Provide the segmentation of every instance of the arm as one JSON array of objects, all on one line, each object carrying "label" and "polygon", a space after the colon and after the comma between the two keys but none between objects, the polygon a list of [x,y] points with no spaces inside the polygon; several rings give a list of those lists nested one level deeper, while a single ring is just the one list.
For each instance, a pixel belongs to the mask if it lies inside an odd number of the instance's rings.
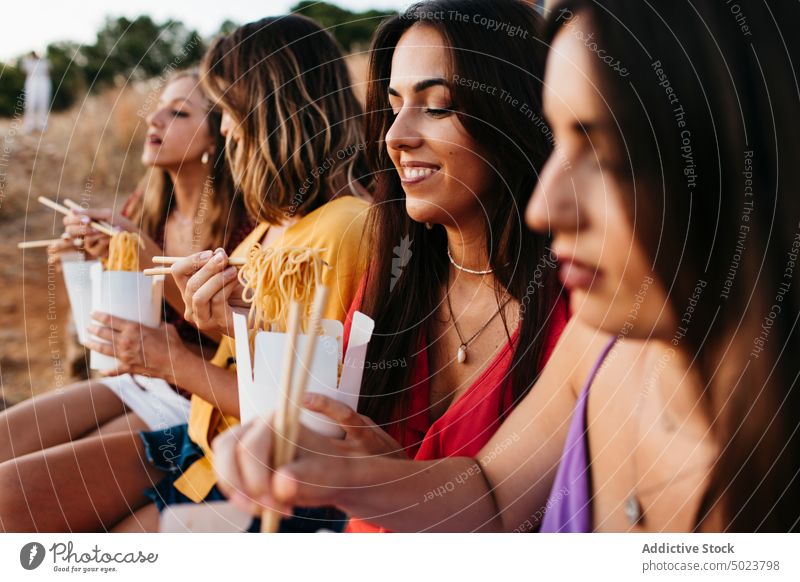
[{"label": "arm", "polygon": [[119,359],[121,365],[110,374],[115,375],[124,373],[139,374],[163,379],[211,402],[225,414],[239,416],[238,390],[235,374],[208,362],[192,351],[183,343],[173,325],[165,324],[157,328],[150,328],[131,321],[101,313],[93,313],[92,318],[99,324],[88,327],[90,333],[110,343],[90,341],[86,344],[88,348]]},{"label": "arm", "polygon": [[536,526],[530,516],[539,515],[546,504],[561,455],[576,399],[575,378],[583,378],[585,363],[598,353],[605,338],[595,339],[571,323],[567,327],[544,372],[531,392],[506,421],[476,459],[456,458],[421,462],[352,454],[347,442],[328,439],[305,429],[301,431],[297,460],[272,473],[268,460],[274,438],[271,426],[261,421],[229,431],[215,440],[215,467],[220,477],[220,486],[238,506],[251,509],[292,505],[336,505],[353,516],[366,519],[395,531],[512,531],[524,525]]}]

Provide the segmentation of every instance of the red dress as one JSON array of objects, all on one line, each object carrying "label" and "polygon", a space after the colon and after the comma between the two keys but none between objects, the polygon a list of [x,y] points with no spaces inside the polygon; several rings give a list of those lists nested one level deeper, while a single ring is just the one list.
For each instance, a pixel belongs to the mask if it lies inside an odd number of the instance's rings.
[{"label": "red dress", "polygon": [[[387,428],[387,432],[401,444],[414,460],[429,460],[457,456],[475,457],[491,438],[503,422],[500,410],[510,412],[515,405],[508,384],[511,380],[509,370],[518,336],[517,329],[511,337],[511,341],[500,350],[475,381],[447,410],[441,417],[431,423],[429,414],[430,404],[429,364],[427,350],[420,350],[411,378],[412,392],[402,432],[395,424]],[[566,324],[568,317],[567,300],[561,296],[548,322],[547,336],[541,366],[546,364]],[[365,521],[352,519],[345,530],[350,533],[374,533],[389,531]],[[361,305],[364,290],[363,283],[354,300],[345,322],[344,339],[345,347],[348,340],[353,314]]]}]

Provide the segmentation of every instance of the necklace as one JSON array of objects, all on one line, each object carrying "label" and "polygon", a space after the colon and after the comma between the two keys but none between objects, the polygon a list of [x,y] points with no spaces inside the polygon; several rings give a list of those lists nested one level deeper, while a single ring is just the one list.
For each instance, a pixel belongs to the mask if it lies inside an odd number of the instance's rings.
[{"label": "necklace", "polygon": [[451,254],[448,246],[447,251],[447,255],[451,264],[459,270],[470,274],[481,275],[491,274],[494,270],[492,268],[485,270],[475,270],[469,269],[460,265],[456,263]]},{"label": "necklace", "polygon": [[501,312],[511,299],[508,298],[500,305],[498,310],[468,339],[464,340],[457,322],[453,313],[449,292],[449,288],[446,294],[450,317],[452,321],[460,342],[456,357],[457,361],[462,364],[466,363],[467,359],[467,350],[469,346],[489,325]]}]

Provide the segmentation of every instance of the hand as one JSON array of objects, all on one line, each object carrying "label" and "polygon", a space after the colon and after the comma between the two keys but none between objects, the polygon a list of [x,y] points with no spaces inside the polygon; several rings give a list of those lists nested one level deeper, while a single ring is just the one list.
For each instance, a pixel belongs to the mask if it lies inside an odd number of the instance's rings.
[{"label": "hand", "polygon": [[336,504],[337,492],[347,487],[349,477],[352,473],[351,459],[341,440],[324,437],[301,425],[296,450],[297,457],[294,461],[275,471],[271,465],[276,437],[271,421],[257,419],[245,425],[239,425],[223,433],[213,441],[214,465],[220,489],[239,508],[257,515],[267,509],[272,509],[289,515],[291,506],[316,507]]},{"label": "hand", "polygon": [[80,240],[87,253],[95,258],[107,256],[110,237],[103,233],[97,231],[89,225],[91,221],[105,221],[120,229],[130,232],[140,232],[133,222],[119,214],[114,214],[111,209],[97,209],[95,210],[72,210],[63,220],[66,234],[74,240]]},{"label": "hand", "polygon": [[174,326],[170,324],[163,324],[157,328],[150,328],[139,323],[112,316],[106,313],[91,313],[91,318],[99,324],[87,327],[88,333],[112,343],[108,344],[91,340],[86,343],[87,348],[118,359],[120,363],[117,369],[107,373],[109,375],[117,375],[126,373],[157,377],[175,384],[175,364],[182,361],[189,353],[183,344]]},{"label": "hand", "polygon": [[171,273],[181,293],[185,307],[184,318],[200,330],[207,333],[216,333],[233,337],[231,329],[233,310],[231,303],[232,299],[241,297],[242,287],[238,281],[236,268],[228,265],[228,257],[223,248],[215,251],[206,251],[191,255],[175,263],[171,269]]},{"label": "hand", "polygon": [[400,444],[386,432],[375,424],[370,418],[360,414],[348,406],[321,394],[306,393],[304,405],[306,409],[323,414],[339,424],[346,434],[345,443],[349,448],[350,454],[357,457],[374,456],[386,456],[404,459],[408,458]]}]

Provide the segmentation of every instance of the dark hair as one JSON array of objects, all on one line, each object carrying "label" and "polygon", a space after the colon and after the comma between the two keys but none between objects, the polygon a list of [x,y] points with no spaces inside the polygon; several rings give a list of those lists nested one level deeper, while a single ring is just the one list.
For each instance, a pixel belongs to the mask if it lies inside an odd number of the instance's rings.
[{"label": "dark hair", "polygon": [[576,18],[586,18],[594,37],[590,40],[624,66],[612,67],[599,58],[593,60],[602,94],[615,121],[611,139],[616,152],[618,177],[632,186],[624,189],[631,223],[668,292],[670,306],[681,326],[672,343],[692,355],[703,382],[703,394],[697,394],[711,421],[719,452],[696,526],[700,526],[713,505],[720,502],[728,531],[796,531],[800,517],[800,454],[798,377],[800,286],[784,287],[788,252],[800,246],[800,205],[798,201],[800,142],[791,122],[798,110],[797,76],[790,62],[798,57],[798,36],[792,28],[800,19],[797,2],[765,3],[738,1],[736,14],[726,3],[673,1],[656,5],[636,0],[567,0],[552,13],[550,36],[569,28]]},{"label": "dark hair", "polygon": [[[436,28],[450,49],[448,79],[460,78],[475,80],[497,88],[496,97],[450,81],[452,105],[465,129],[480,147],[492,171],[497,193],[487,210],[486,236],[490,264],[499,283],[506,289],[497,289],[498,305],[505,290],[525,306],[508,382],[516,403],[536,381],[547,336],[547,325],[560,293],[545,236],[528,231],[521,216],[550,150],[549,129],[541,118],[541,88],[546,48],[539,38],[544,22],[530,5],[514,0],[479,3],[466,0],[432,0],[412,5],[407,11],[384,22],[377,31],[372,46],[367,97],[367,155],[376,180],[375,201],[368,220],[372,259],[366,280],[362,310],[376,319],[376,332],[369,345],[367,359],[374,362],[410,358],[412,365],[384,370],[365,369],[359,410],[381,425],[401,420],[407,409],[412,371],[432,314],[437,310],[448,275],[447,238],[443,228],[428,229],[410,218],[405,209],[405,193],[383,142],[393,120],[387,93],[394,49],[403,34],[415,24]],[[390,283],[395,246],[407,236],[413,241],[413,254],[394,284]],[[507,28],[500,32],[485,24],[489,21],[504,24]],[[519,102],[512,104],[498,97],[503,90]]]},{"label": "dark hair", "polygon": [[[301,216],[317,208],[342,191],[348,194],[351,183],[364,177],[365,171],[362,143],[362,109],[355,96],[342,52],[333,37],[312,20],[297,14],[271,17],[243,25],[228,35],[216,39],[203,59],[202,67],[204,88],[231,116],[244,135],[239,145],[226,148],[248,210],[254,218],[274,224],[282,222],[288,209]],[[318,175],[313,171],[324,168]]]}]

